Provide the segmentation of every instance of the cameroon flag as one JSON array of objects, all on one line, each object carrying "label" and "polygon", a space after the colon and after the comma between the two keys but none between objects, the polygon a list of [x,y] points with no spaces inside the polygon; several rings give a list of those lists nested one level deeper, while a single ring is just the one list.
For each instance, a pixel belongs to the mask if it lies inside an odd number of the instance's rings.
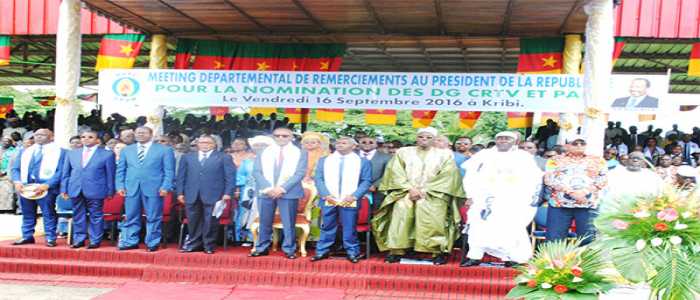
[{"label": "cameroon flag", "polygon": [[413,128],[424,128],[430,126],[431,123],[437,112],[438,111],[424,110],[416,110],[412,111],[412,122]]},{"label": "cameroon flag", "polygon": [[479,118],[481,114],[481,112],[473,111],[464,111],[459,113],[460,124],[460,128],[466,129],[470,129],[474,127]]},{"label": "cameroon flag", "polygon": [[2,66],[9,65],[10,61],[10,47],[11,37],[9,36],[0,36],[0,66]]},{"label": "cameroon flag", "polygon": [[395,110],[371,109],[367,109],[365,113],[365,118],[366,124],[371,125],[396,125],[397,116],[396,115],[397,111]]},{"label": "cameroon flag", "polygon": [[320,121],[333,122],[342,122],[344,118],[344,109],[316,109],[316,119]]},{"label": "cameroon flag", "polygon": [[285,111],[285,115],[289,118],[289,122],[292,123],[307,123],[308,121],[309,114],[310,110],[307,108],[285,108],[284,113]]},{"label": "cameroon flag", "polygon": [[508,128],[526,128],[532,126],[533,118],[533,112],[508,112],[508,118],[507,123]]},{"label": "cameroon flag", "polygon": [[615,64],[618,59],[621,55],[624,47],[625,45],[624,39],[621,37],[616,37],[615,39],[613,57],[612,66],[614,67]]},{"label": "cameroon flag", "polygon": [[[564,49],[564,39],[561,37],[547,37],[543,38],[520,38],[520,51],[519,60],[517,68],[517,73],[534,74],[561,74],[563,67],[563,58],[562,53]],[[534,114],[530,112],[508,112],[508,128],[525,128],[532,127],[532,122]]]},{"label": "cameroon flag", "polygon": [[14,98],[10,97],[0,96],[0,119],[5,119],[8,112],[9,113],[13,108],[14,102]]},{"label": "cameroon flag", "polygon": [[103,37],[101,42],[96,65],[95,70],[99,72],[103,69],[122,68],[128,69],[133,67],[142,45],[145,39],[145,35],[141,34],[108,34]]},{"label": "cameroon flag", "polygon": [[229,107],[213,106],[211,107],[210,108],[210,115],[214,116],[216,121],[220,121],[224,119],[224,117],[229,111]]},{"label": "cameroon flag", "polygon": [[688,76],[700,76],[700,43],[693,43],[690,55],[688,67]]},{"label": "cameroon flag", "polygon": [[34,96],[33,99],[40,105],[44,107],[47,107],[54,106],[54,104],[56,96]]},{"label": "cameroon flag", "polygon": [[563,67],[563,59],[562,54],[564,47],[564,39],[561,37],[550,37],[548,38],[524,38],[520,39],[520,51],[519,60],[517,68],[517,73],[540,74],[560,74]]},{"label": "cameroon flag", "polygon": [[[341,44],[277,44],[255,43],[240,43],[227,41],[178,39],[175,67],[182,69],[190,68],[195,69],[237,70],[272,71],[335,71],[339,70],[345,50],[345,46]],[[268,115],[277,110],[273,107],[268,108],[252,107],[250,113],[254,115],[259,114]],[[299,111],[308,114],[309,109]],[[190,65],[191,57],[194,57],[194,62]]]}]

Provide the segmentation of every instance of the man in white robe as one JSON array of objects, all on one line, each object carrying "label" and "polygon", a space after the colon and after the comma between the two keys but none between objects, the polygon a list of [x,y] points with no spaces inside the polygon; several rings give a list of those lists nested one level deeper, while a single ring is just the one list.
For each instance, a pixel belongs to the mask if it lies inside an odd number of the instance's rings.
[{"label": "man in white robe", "polygon": [[537,208],[531,205],[538,199],[542,184],[542,172],[530,154],[514,147],[517,137],[514,132],[502,132],[496,135],[496,147],[479,152],[463,164],[466,172],[462,183],[470,205],[467,216],[469,250],[466,259],[460,266],[467,267],[479,265],[484,254],[488,254],[499,258],[504,261],[507,267],[527,262],[532,254],[532,248],[526,228],[533,218]]},{"label": "man in white robe", "polygon": [[606,198],[612,201],[621,197],[650,196],[657,196],[662,192],[664,183],[661,177],[653,171],[643,167],[646,162],[643,153],[636,151],[629,154],[629,158],[624,168],[616,168],[608,173],[608,186]]}]

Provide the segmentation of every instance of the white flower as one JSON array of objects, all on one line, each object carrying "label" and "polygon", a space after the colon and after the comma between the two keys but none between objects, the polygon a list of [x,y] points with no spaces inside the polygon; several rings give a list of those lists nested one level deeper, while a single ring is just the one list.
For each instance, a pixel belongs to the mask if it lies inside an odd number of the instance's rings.
[{"label": "white flower", "polygon": [[654,247],[660,246],[663,242],[664,241],[660,238],[655,238],[650,241],[650,244]]},{"label": "white flower", "polygon": [[572,281],[572,282],[576,283],[584,281],[583,280],[583,279],[579,277],[574,277]]},{"label": "white flower", "polygon": [[541,288],[546,289],[552,288],[552,285],[549,283],[545,283],[547,282],[541,284]]},{"label": "white flower", "polygon": [[682,238],[678,236],[672,236],[669,238],[669,242],[673,245],[677,245],[681,244],[682,240]]},{"label": "white flower", "polygon": [[680,215],[684,218],[690,218],[692,215],[692,213],[688,211],[684,212]]},{"label": "white flower", "polygon": [[650,216],[650,213],[647,211],[639,211],[634,214],[634,217],[641,219],[646,218]]},{"label": "white flower", "polygon": [[675,230],[683,230],[688,228],[688,225],[687,224],[677,223],[676,224],[674,227]]},{"label": "white flower", "polygon": [[646,244],[646,241],[645,241],[641,239],[636,242],[635,246],[638,251],[640,251],[645,248]]}]

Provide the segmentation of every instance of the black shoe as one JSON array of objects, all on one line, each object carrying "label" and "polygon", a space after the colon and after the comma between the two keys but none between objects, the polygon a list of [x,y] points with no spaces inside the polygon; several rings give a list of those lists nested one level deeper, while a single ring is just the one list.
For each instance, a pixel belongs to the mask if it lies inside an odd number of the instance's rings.
[{"label": "black shoe", "polygon": [[100,247],[100,243],[90,243],[87,248],[88,249],[96,249]]},{"label": "black shoe", "polygon": [[57,243],[56,245],[56,241],[52,240],[51,241],[47,241],[46,244],[47,247],[56,247]]},{"label": "black shoe", "polygon": [[358,263],[360,259],[360,255],[354,256],[348,255],[347,258],[351,263]]},{"label": "black shoe", "polygon": [[298,257],[294,254],[285,254],[286,258],[292,260],[296,259]]},{"label": "black shoe", "polygon": [[199,252],[203,251],[203,248],[199,247],[194,247],[196,248],[182,248],[177,251],[181,253],[186,253]]},{"label": "black shoe", "polygon": [[311,258],[310,261],[313,262],[314,262],[330,258],[330,254],[328,253],[327,253],[320,255],[316,255]]},{"label": "black shoe", "polygon": [[138,249],[138,245],[133,245],[131,246],[119,246],[118,249],[120,251],[131,250]]},{"label": "black shoe", "polygon": [[35,242],[36,241],[32,238],[33,239],[21,239],[16,241],[11,244],[13,245],[17,245],[34,244]]},{"label": "black shoe", "polygon": [[519,263],[512,261],[505,261],[504,263],[504,267],[509,268],[515,267],[519,266]]},{"label": "black shoe", "polygon": [[204,252],[206,254],[214,254],[215,251],[212,249],[205,249]]},{"label": "black shoe", "polygon": [[248,255],[250,257],[256,257],[265,256],[269,255],[269,249],[267,249],[263,251],[256,251]]},{"label": "black shoe", "polygon": [[81,247],[85,246],[85,242],[81,242],[79,243],[75,243],[71,245],[70,244],[70,248],[75,249],[81,248]]},{"label": "black shoe", "polygon": [[147,252],[154,252],[158,250],[159,248],[159,246],[152,246],[154,247],[149,247],[147,248]]},{"label": "black shoe", "polygon": [[400,261],[402,257],[401,255],[395,255],[391,254],[386,256],[385,261],[387,263],[396,263],[400,262]]},{"label": "black shoe", "polygon": [[443,265],[447,263],[448,261],[448,255],[445,253],[441,253],[433,258],[433,264],[436,265]]},{"label": "black shoe", "polygon": [[460,267],[471,267],[480,265],[482,263],[481,260],[475,259],[468,259],[466,260],[460,264]]}]

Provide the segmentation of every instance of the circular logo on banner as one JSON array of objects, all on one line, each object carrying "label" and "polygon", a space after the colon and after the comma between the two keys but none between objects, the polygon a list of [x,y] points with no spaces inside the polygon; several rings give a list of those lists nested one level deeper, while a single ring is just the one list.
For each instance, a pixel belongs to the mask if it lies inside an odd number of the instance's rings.
[{"label": "circular logo on banner", "polygon": [[139,92],[140,86],[139,82],[135,79],[131,77],[123,77],[118,79],[113,83],[112,88],[113,92],[118,96],[122,98],[130,98],[135,96]]}]

